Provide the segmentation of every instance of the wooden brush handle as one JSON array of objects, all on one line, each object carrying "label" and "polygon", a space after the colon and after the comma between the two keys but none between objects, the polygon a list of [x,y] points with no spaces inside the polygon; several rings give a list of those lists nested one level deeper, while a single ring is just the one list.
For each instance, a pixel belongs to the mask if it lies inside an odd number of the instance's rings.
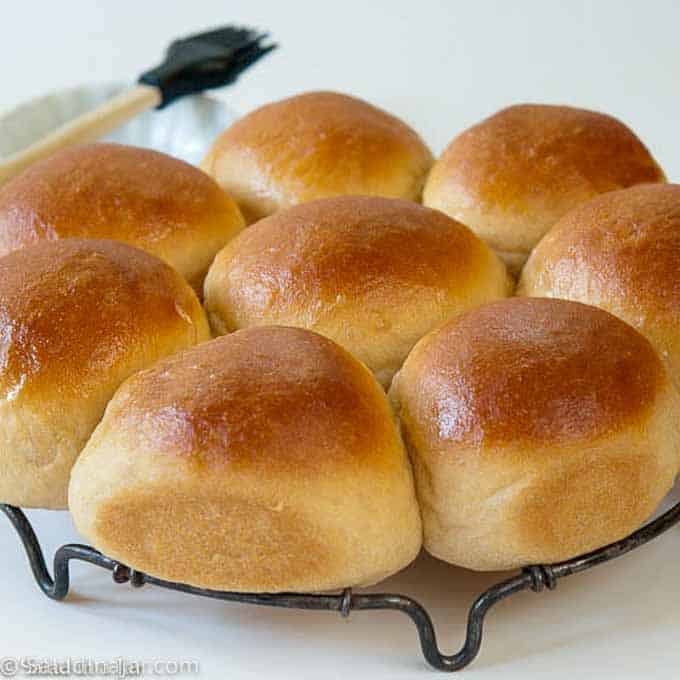
[{"label": "wooden brush handle", "polygon": [[4,184],[32,164],[53,154],[61,149],[99,139],[139,114],[160,104],[161,100],[160,90],[149,85],[139,84],[133,88],[114,97],[97,108],[61,126],[44,138],[20,152],[0,161],[0,185]]}]

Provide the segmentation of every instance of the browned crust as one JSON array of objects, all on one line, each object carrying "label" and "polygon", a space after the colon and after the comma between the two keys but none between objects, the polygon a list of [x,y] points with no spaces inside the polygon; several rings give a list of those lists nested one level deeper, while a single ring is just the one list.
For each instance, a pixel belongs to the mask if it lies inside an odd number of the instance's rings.
[{"label": "browned crust", "polygon": [[329,340],[304,330],[280,327],[263,327],[240,331],[194,347],[166,359],[130,379],[121,389],[107,411],[107,423],[135,432],[141,449],[166,451],[169,455],[188,457],[198,469],[225,466],[260,470],[264,474],[271,474],[273,469],[334,470],[340,464],[357,462],[356,457],[369,455],[374,466],[394,464],[393,450],[384,443],[398,444],[387,402],[371,374],[346,352]]},{"label": "browned crust", "polygon": [[249,227],[218,254],[206,278],[205,305],[216,334],[240,328],[270,324],[292,325],[313,330],[333,339],[365,363],[386,387],[412,347],[422,336],[453,315],[478,304],[507,296],[510,288],[506,269],[488,247],[467,228],[439,212],[409,201],[376,197],[345,196],[310,202],[272,215]]},{"label": "browned crust", "polygon": [[537,248],[527,264],[520,285],[520,291],[525,293],[539,287],[547,294],[561,295],[579,287],[583,289],[585,301],[594,304],[609,302],[619,308],[628,308],[633,315],[648,317],[670,316],[680,324],[680,185],[667,184],[659,185],[650,184],[605,194],[572,211],[559,221]]},{"label": "browned crust", "polygon": [[310,327],[349,305],[359,313],[370,303],[377,302],[384,306],[386,319],[393,315],[392,323],[397,326],[401,310],[393,305],[400,300],[447,296],[464,298],[480,276],[503,271],[499,264],[495,270],[488,248],[465,227],[441,213],[404,200],[351,196],[315,201],[280,212],[251,226],[230,243],[216,258],[206,289],[207,310],[219,315],[228,330],[250,325],[299,321]]},{"label": "browned crust", "polygon": [[310,200],[342,194],[382,195],[418,200],[432,159],[429,149],[411,128],[394,116],[357,98],[333,92],[310,92],[266,105],[241,118],[220,136],[203,163],[203,168],[234,196],[250,222],[286,207]]},{"label": "browned crust", "polygon": [[[167,265],[143,251],[112,241],[66,239],[53,242],[42,242],[0,258],[0,393],[23,398],[51,394],[62,399],[77,397],[85,402],[91,391],[98,392],[102,381],[108,381],[134,354],[151,355],[166,342],[183,346],[206,338],[206,321],[196,297],[181,277]],[[172,341],[165,338],[166,332],[172,336]]]},{"label": "browned crust", "polygon": [[543,234],[570,209],[602,193],[639,184],[664,181],[664,174],[643,144],[628,127],[613,117],[601,113],[565,106],[525,104],[504,109],[465,131],[453,140],[433,167],[425,191],[425,204],[441,209],[469,226],[499,250],[527,254]]},{"label": "browned crust", "polygon": [[398,377],[398,391],[409,405],[407,419],[419,424],[424,441],[493,445],[505,442],[560,443],[591,440],[617,431],[623,426],[645,417],[654,403],[661,385],[667,382],[660,360],[647,340],[628,325],[604,311],[573,302],[535,298],[516,298],[490,304],[463,314],[423,340],[409,357]]},{"label": "browned crust", "polygon": [[243,219],[234,203],[209,176],[189,164],[167,155],[150,150],[120,145],[99,143],[68,149],[34,165],[0,189],[0,256],[44,239],[79,238],[114,239],[139,247],[169,262],[194,285],[200,285],[213,256],[243,225]]}]

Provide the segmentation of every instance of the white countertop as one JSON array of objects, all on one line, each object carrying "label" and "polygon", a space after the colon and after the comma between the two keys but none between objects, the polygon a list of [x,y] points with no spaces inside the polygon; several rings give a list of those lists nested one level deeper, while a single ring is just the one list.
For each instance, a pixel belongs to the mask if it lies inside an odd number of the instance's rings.
[{"label": "white countertop", "polygon": [[[680,5],[670,0],[650,2],[396,2],[280,2],[248,1],[141,2],[137,1],[44,3],[27,0],[4,9],[0,45],[0,112],[40,93],[85,82],[130,79],[159,60],[168,39],[231,20],[269,29],[283,47],[220,95],[241,113],[267,101],[308,89],[337,89],[361,96],[406,118],[438,152],[457,131],[509,103],[525,101],[564,103],[599,109],[619,116],[641,136],[672,180],[680,180],[680,58],[677,46]],[[17,539],[5,518],[0,516],[0,554],[3,564],[0,586],[0,657],[198,660],[204,678],[374,678],[437,677],[422,661],[414,626],[400,613],[355,613],[345,622],[337,614],[280,611],[223,604],[147,588],[140,591],[112,584],[109,574],[88,565],[74,566],[73,595],[67,603],[52,603],[35,588]],[[518,594],[490,612],[480,658],[463,674],[480,679],[549,677],[677,678],[680,673],[680,527],[616,563],[561,581],[554,592]],[[443,649],[457,651],[462,639],[466,609],[474,596],[498,577],[471,574],[423,556],[415,565],[380,588],[410,594],[432,609]],[[32,513],[50,556],[58,544],[77,539],[66,513]]]}]

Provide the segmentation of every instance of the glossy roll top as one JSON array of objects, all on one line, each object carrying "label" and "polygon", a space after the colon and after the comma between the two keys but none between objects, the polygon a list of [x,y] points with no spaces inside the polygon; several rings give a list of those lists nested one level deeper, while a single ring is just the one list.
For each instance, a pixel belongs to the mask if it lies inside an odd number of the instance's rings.
[{"label": "glossy roll top", "polygon": [[282,211],[249,227],[217,256],[205,282],[205,304],[214,330],[220,334],[244,327],[272,324],[292,325],[314,330],[338,342],[372,369],[381,383],[386,386],[418,339],[451,316],[480,303],[507,296],[510,284],[504,266],[488,247],[467,228],[442,214],[409,201],[372,197],[337,197],[313,202]]},{"label": "glossy roll top", "polygon": [[346,194],[374,195],[419,200],[426,175],[432,163],[431,153],[417,134],[409,126],[390,114],[359,99],[334,92],[310,92],[266,105],[241,118],[220,136],[201,165],[231,195],[235,197],[247,220],[251,222],[284,208],[315,199]]},{"label": "glossy roll top", "polygon": [[113,144],[91,144],[62,151],[34,165],[0,189],[0,256],[41,240],[52,240],[70,237],[118,240],[140,248],[157,256],[177,269],[195,289],[200,290],[206,272],[215,254],[245,225],[235,202],[207,175],[189,164],[164,154],[146,149]]},{"label": "glossy roll top", "polygon": [[424,204],[441,210],[470,227],[504,259],[513,272],[518,272],[533,248],[554,223],[571,209],[602,193],[643,183],[664,181],[664,174],[643,144],[628,127],[613,117],[599,113],[570,107],[527,104],[506,108],[465,131],[454,139],[433,167],[424,190]]}]

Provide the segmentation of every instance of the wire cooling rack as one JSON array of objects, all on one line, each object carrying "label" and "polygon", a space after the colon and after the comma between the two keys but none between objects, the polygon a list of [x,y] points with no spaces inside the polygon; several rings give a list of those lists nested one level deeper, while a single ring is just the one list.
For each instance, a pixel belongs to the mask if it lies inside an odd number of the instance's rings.
[{"label": "wire cooling rack", "polygon": [[516,593],[529,590],[537,593],[555,588],[559,579],[584,571],[619,557],[643,545],[662,534],[680,522],[680,501],[663,514],[626,538],[594,551],[556,564],[528,566],[513,577],[492,586],[479,595],[469,609],[466,636],[460,651],[451,655],[443,654],[439,648],[433,623],[426,609],[414,599],[400,594],[376,593],[367,594],[357,593],[348,588],[337,594],[312,594],[282,593],[278,594],[242,593],[201,589],[181,583],[165,581],[135,570],[107,557],[90,546],[75,544],[64,545],[57,550],[54,557],[53,576],[48,570],[41,546],[30,522],[21,509],[10,505],[0,504],[0,508],[15,528],[24,546],[35,580],[45,595],[55,600],[64,600],[69,592],[70,582],[70,562],[77,559],[111,571],[116,584],[130,583],[134,587],[141,587],[147,584],[192,595],[230,602],[282,608],[338,612],[345,618],[353,611],[370,610],[396,610],[408,616],[416,626],[423,656],[432,667],[441,671],[457,671],[469,665],[477,656],[481,647],[485,615],[494,605]]}]

